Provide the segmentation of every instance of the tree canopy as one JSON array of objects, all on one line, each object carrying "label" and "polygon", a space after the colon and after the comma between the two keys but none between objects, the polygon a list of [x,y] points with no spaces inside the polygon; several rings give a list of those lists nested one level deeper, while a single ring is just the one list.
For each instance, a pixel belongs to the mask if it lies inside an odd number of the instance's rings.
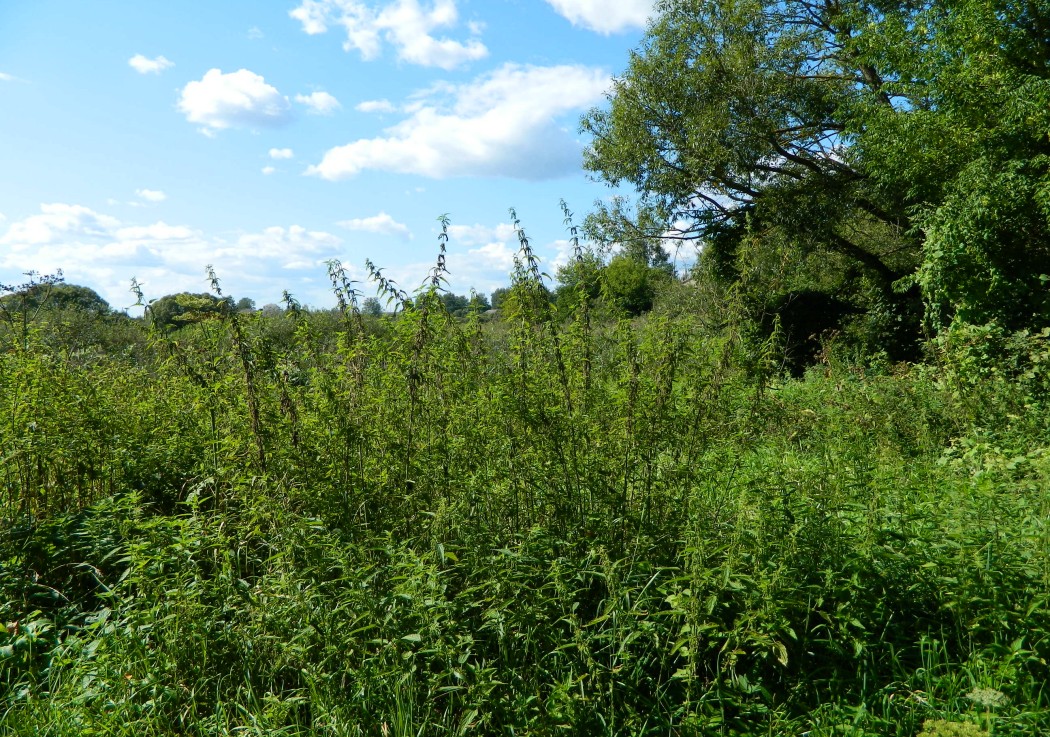
[{"label": "tree canopy", "polygon": [[14,309],[68,309],[85,311],[101,316],[110,314],[110,305],[99,294],[89,287],[61,282],[46,282],[40,283],[33,283],[0,299],[6,307]]},{"label": "tree canopy", "polygon": [[196,321],[202,316],[212,315],[218,316],[223,309],[234,309],[236,302],[231,298],[221,298],[209,293],[194,293],[183,292],[175,294],[167,295],[151,302],[149,309],[149,315],[154,325],[163,331],[172,330],[189,322]]},{"label": "tree canopy", "polygon": [[603,181],[636,187],[638,200],[601,206],[586,224],[592,235],[606,241],[653,240],[677,225],[676,237],[700,242],[710,272],[732,284],[755,258],[742,250],[778,251],[792,264],[791,273],[763,290],[774,301],[793,291],[816,290],[848,300],[879,323],[880,340],[905,346],[917,340],[922,305],[914,288],[920,285],[934,328],[955,317],[1019,325],[1047,311],[1038,277],[1050,271],[1048,147],[1050,124],[1050,3],[1046,1],[961,0],[885,3],[827,0],[661,0],[646,36],[613,86],[606,106],[590,111],[581,126],[594,137],[585,165]]}]

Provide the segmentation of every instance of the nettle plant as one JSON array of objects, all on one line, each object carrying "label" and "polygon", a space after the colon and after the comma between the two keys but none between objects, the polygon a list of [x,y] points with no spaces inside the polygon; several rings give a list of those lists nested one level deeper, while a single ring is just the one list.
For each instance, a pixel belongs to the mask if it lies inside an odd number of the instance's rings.
[{"label": "nettle plant", "polygon": [[[798,735],[1034,734],[1047,730],[1049,544],[1045,396],[1046,336],[958,334],[972,348],[921,366],[855,361],[828,344],[820,362],[793,379],[776,328],[764,333],[750,321],[764,282],[747,274],[721,293],[716,321],[706,287],[683,284],[642,317],[608,309],[585,242],[572,241],[580,278],[555,296],[526,230],[512,212],[519,247],[511,287],[496,315],[448,308],[450,222],[442,217],[434,265],[412,291],[372,263],[364,286],[338,261],[327,264],[336,310],[310,310],[285,293],[283,310],[237,311],[212,271],[210,295],[181,295],[177,323],[147,319],[130,324],[148,336],[139,352],[95,353],[89,363],[48,337],[62,322],[38,320],[0,356],[0,623],[0,711],[5,729],[17,734],[403,734]],[[387,310],[364,309],[373,286]]]},{"label": "nettle plant", "polygon": [[29,280],[16,285],[0,284],[0,318],[6,326],[12,338],[24,349],[28,347],[30,330],[36,318],[47,305],[49,297],[54,287],[65,282],[61,270],[53,274],[41,274],[35,271],[30,271],[23,273]]}]

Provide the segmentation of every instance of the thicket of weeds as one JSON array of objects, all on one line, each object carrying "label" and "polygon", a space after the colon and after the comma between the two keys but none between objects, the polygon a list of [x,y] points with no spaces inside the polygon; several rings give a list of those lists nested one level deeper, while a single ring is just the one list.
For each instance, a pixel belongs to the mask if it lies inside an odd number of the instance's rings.
[{"label": "thicket of weeds", "polygon": [[368,320],[356,309],[360,294],[337,263],[329,270],[343,317],[335,327],[289,298],[282,318],[216,311],[173,333],[136,334],[128,325],[72,333],[60,315],[6,328],[0,360],[0,619],[0,732],[36,735],[549,735],[1030,735],[1050,730],[1046,684],[1050,641],[1050,454],[1047,450],[1048,338],[959,328],[932,347],[928,364],[895,367],[839,362],[833,349],[800,381],[782,378],[775,341],[754,340],[741,322],[714,333],[677,298],[642,320],[598,323],[582,289],[568,320],[557,319],[540,286],[538,267],[524,234],[512,299],[499,322],[450,318],[437,297],[445,263],[412,298],[374,272],[399,315]]}]

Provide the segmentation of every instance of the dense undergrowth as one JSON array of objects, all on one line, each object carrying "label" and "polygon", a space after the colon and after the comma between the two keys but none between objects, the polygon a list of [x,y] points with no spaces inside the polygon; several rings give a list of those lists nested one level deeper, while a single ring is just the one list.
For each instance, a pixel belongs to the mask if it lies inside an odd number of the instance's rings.
[{"label": "dense undergrowth", "polygon": [[408,307],[395,317],[364,318],[338,265],[331,272],[344,317],[338,325],[293,303],[278,317],[219,312],[170,334],[63,312],[7,329],[0,358],[0,619],[0,732],[37,735],[550,735],[1032,735],[1050,730],[1047,659],[1050,655],[1050,474],[1047,337],[959,327],[931,347],[924,365],[847,362],[831,346],[801,380],[783,377],[775,337],[760,341],[734,322],[714,333],[690,306],[685,285],[643,320],[595,320],[583,291],[567,320],[556,316],[538,288],[526,243],[511,306],[497,321],[451,318],[431,290],[408,298],[386,283],[387,294]]}]

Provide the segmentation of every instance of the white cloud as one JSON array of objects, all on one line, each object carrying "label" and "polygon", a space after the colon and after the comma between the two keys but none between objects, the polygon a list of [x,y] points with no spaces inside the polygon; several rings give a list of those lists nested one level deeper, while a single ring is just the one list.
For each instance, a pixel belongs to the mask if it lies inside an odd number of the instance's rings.
[{"label": "white cloud", "polygon": [[637,28],[644,28],[648,18],[653,14],[654,0],[579,0],[545,0],[554,8],[557,13],[568,19],[571,23],[605,35]]},{"label": "white cloud", "polygon": [[471,249],[467,252],[475,265],[487,270],[498,270],[505,274],[513,270],[514,258],[517,249],[505,243],[493,242],[475,249]]},{"label": "white cloud", "polygon": [[385,235],[397,236],[410,240],[414,237],[408,226],[397,221],[390,215],[382,211],[376,215],[364,218],[357,218],[341,221],[337,224],[350,230],[367,232]]},{"label": "white cloud", "polygon": [[268,151],[270,158],[277,160],[293,158],[294,154],[293,150],[289,148],[272,148]]},{"label": "white cloud", "polygon": [[307,173],[331,180],[345,179],[370,169],[422,175],[435,178],[458,176],[501,176],[533,180],[562,176],[580,168],[580,146],[571,132],[556,122],[559,116],[588,107],[600,100],[610,81],[606,73],[598,69],[577,65],[534,67],[509,64],[462,86],[443,85],[419,96],[407,118],[385,131],[386,137],[359,140],[328,150],[319,164],[308,168]]},{"label": "white cloud", "polygon": [[275,167],[271,166],[266,166],[261,169],[261,172],[265,175],[271,175],[276,171]]},{"label": "white cloud", "polygon": [[261,29],[256,26],[253,26],[248,29],[247,37],[252,40],[256,40],[264,38],[265,35]]},{"label": "white cloud", "polygon": [[0,238],[0,281],[9,281],[28,269],[51,274],[61,268],[69,282],[89,285],[115,306],[122,307],[134,301],[128,290],[130,278],[136,276],[147,285],[147,296],[154,297],[185,290],[205,292],[204,267],[213,263],[227,293],[276,300],[285,288],[309,290],[299,298],[324,301],[326,296],[323,261],[344,256],[338,236],[296,225],[267,228],[257,233],[241,233],[230,239],[213,237],[191,227],[158,222],[143,224],[127,223],[77,204],[42,204],[40,213],[12,223]]},{"label": "white cloud", "polygon": [[681,270],[690,268],[695,264],[703,244],[695,238],[682,238],[694,229],[694,224],[684,220],[676,220],[667,231],[663,233],[660,242],[661,248],[670,258],[675,268]]},{"label": "white cloud", "polygon": [[12,224],[0,241],[0,245],[28,247],[58,243],[71,234],[90,239],[107,236],[120,222],[114,218],[102,215],[82,206],[56,203],[41,205],[41,214],[28,217]]},{"label": "white cloud", "polygon": [[202,79],[188,83],[182,91],[178,106],[189,122],[202,124],[202,133],[213,134],[218,130],[234,127],[275,126],[285,123],[290,117],[290,102],[277,89],[266,83],[263,77],[245,69],[226,74],[214,67],[206,73]]},{"label": "white cloud", "polygon": [[469,225],[450,225],[449,230],[449,253],[447,259],[447,267],[450,273],[450,286],[455,291],[464,292],[472,286],[487,293],[500,286],[507,286],[508,274],[513,270],[515,254],[519,251],[517,234],[513,225],[508,223],[500,223],[493,226],[479,224]]},{"label": "white cloud", "polygon": [[385,99],[377,100],[364,101],[355,106],[356,110],[366,113],[388,113],[393,112],[397,109],[391,102]]},{"label": "white cloud", "polygon": [[[483,58],[488,54],[487,48],[477,38],[461,41],[432,35],[435,30],[457,26],[458,14],[455,0],[435,0],[424,7],[419,0],[394,0],[384,3],[367,2],[363,0],[301,0],[301,4],[290,12],[291,16],[301,22],[305,32],[311,35],[324,33],[332,26],[342,27],[347,36],[343,49],[348,51],[356,49],[366,61],[379,57],[383,41],[395,47],[399,60],[421,65],[452,69],[465,63]],[[470,32],[476,35],[482,29],[477,24],[470,24]]]},{"label": "white cloud", "polygon": [[282,269],[291,270],[307,270],[319,267],[325,259],[324,254],[331,254],[341,242],[340,238],[322,231],[311,231],[299,225],[293,225],[287,228],[277,226],[266,228],[260,233],[241,234],[235,243],[221,246],[212,251],[215,260],[231,267],[236,266],[241,267],[260,261],[271,261]]},{"label": "white cloud", "polygon": [[574,247],[572,242],[567,239],[559,239],[550,244],[547,249],[554,251],[553,257],[543,259],[548,265],[549,272],[553,277],[559,268],[566,266],[574,258]]},{"label": "white cloud", "polygon": [[[510,281],[508,277],[513,268],[514,247],[500,242],[467,251],[459,250],[451,245],[446,258],[448,273],[447,289],[458,294],[467,294],[472,288],[485,295],[500,287],[508,286]],[[390,264],[388,268],[384,268],[384,275],[394,279],[399,286],[410,292],[427,281],[426,277],[434,265],[433,259],[404,264]],[[368,290],[374,287],[366,277],[364,289]],[[385,266],[380,262],[379,267]]]},{"label": "white cloud", "polygon": [[158,74],[164,70],[174,66],[174,63],[163,56],[158,56],[153,59],[150,59],[141,54],[137,54],[128,60],[128,64],[140,74]]},{"label": "white cloud", "polygon": [[201,234],[185,226],[171,226],[162,221],[146,226],[127,226],[116,229],[114,233],[115,239],[120,241],[135,242],[178,241],[187,241],[196,239]]},{"label": "white cloud", "polygon": [[[459,293],[465,293],[468,288],[474,287],[483,292],[509,285],[509,274],[514,270],[514,257],[520,258],[520,247],[516,230],[511,223],[499,223],[495,225],[453,225],[449,227],[449,250],[447,265],[450,272],[450,288]],[[553,278],[558,268],[569,262],[573,254],[573,247],[568,239],[560,239],[541,246],[533,241],[532,247],[541,265],[541,269]]]},{"label": "white cloud", "polygon": [[495,242],[506,243],[516,239],[516,232],[513,225],[508,223],[501,223],[494,226],[487,226],[479,224],[471,225],[450,225],[448,229],[450,243],[470,246],[487,245]]},{"label": "white cloud", "polygon": [[0,71],[0,81],[14,81],[16,78],[12,75]]},{"label": "white cloud", "polygon": [[342,107],[339,101],[332,95],[326,92],[319,91],[306,95],[299,94],[295,96],[295,101],[308,107],[312,114],[329,115]]},{"label": "white cloud", "polygon": [[155,203],[163,201],[167,199],[167,195],[163,191],[146,189],[137,189],[136,194],[139,198],[146,201]]}]

